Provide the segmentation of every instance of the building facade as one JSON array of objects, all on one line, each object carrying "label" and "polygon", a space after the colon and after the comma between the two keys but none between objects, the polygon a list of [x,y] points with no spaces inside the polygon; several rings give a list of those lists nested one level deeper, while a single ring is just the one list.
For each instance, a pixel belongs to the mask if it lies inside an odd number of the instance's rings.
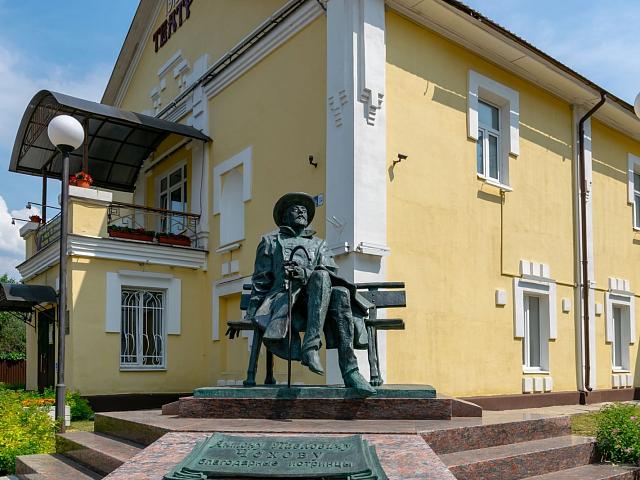
[{"label": "building facade", "polygon": [[[67,338],[67,385],[86,395],[188,392],[198,386],[243,381],[251,338],[226,339],[226,321],[240,318],[241,286],[249,281],[260,236],[274,229],[270,212],[278,197],[288,191],[305,191],[315,196],[318,209],[313,227],[327,240],[344,276],[355,281],[405,281],[406,287],[405,330],[379,334],[382,374],[387,383],[429,383],[442,393],[462,397],[555,398],[587,390],[632,398],[638,383],[635,293],[640,287],[640,122],[629,105],[609,94],[604,104],[585,124],[586,209],[584,214],[589,280],[589,320],[584,322],[578,121],[598,101],[603,90],[494,23],[453,0],[281,0],[141,1],[102,101],[106,104],[193,126],[213,139],[209,143],[171,135],[143,162],[131,193],[72,188],[69,264],[69,332]],[[56,285],[55,240],[42,247],[43,226],[29,224],[21,230],[27,241],[27,260],[18,267],[27,283]],[[127,225],[128,221],[155,231],[189,234],[191,246],[169,246],[110,237],[109,225]],[[28,388],[38,387],[38,329],[28,329]],[[328,384],[341,381],[334,351],[324,355]],[[295,365],[293,380],[312,384],[318,380]],[[277,380],[286,379],[286,362],[275,363]]]}]

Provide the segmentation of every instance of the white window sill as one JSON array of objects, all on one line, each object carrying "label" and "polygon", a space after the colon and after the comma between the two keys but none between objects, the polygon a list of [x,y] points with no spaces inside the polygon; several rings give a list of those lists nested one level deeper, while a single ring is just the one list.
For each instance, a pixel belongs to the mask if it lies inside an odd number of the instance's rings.
[{"label": "white window sill", "polygon": [[483,175],[478,173],[477,178],[481,180],[485,183],[492,186],[497,188],[501,191],[506,192],[512,192],[513,188],[507,185],[503,184],[498,181],[494,179],[489,178]]},{"label": "white window sill", "polygon": [[640,227],[634,226],[633,227],[633,231],[638,232],[640,232]]},{"label": "white window sill", "polygon": [[242,242],[246,239],[239,239],[237,241],[223,245],[216,249],[216,253],[225,253],[239,249],[242,245]]},{"label": "white window sill", "polygon": [[612,369],[612,373],[619,373],[617,374],[623,373],[627,374],[631,373],[630,370],[621,368],[619,369],[615,367],[613,368]]},{"label": "white window sill", "polygon": [[550,374],[550,371],[537,367],[528,367],[524,366],[522,367],[524,375],[525,374]]}]

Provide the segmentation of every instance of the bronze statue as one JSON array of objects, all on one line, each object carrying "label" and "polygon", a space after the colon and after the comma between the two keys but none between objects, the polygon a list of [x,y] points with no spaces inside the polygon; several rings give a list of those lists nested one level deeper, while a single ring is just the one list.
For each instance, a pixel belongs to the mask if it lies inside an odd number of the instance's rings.
[{"label": "bronze statue", "polygon": [[[298,360],[313,372],[319,374],[324,373],[319,354],[324,332],[327,349],[337,348],[340,368],[345,386],[354,388],[362,396],[374,395],[376,391],[359,372],[354,349],[367,349],[368,339],[364,319],[372,304],[357,292],[354,284],[336,275],[337,267],[324,241],[307,228],[315,215],[315,205],[312,197],[305,193],[288,193],[281,197],[274,206],[273,217],[279,229],[264,236],[257,249],[251,295],[246,317],[257,325],[263,332],[263,342],[272,353],[286,360]],[[300,340],[300,332],[305,332],[304,339]]]}]

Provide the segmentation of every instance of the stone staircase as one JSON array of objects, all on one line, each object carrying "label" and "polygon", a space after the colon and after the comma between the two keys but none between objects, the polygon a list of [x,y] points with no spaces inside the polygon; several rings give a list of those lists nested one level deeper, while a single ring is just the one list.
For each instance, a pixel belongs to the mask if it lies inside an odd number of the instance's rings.
[{"label": "stone staircase", "polygon": [[[595,463],[594,442],[592,438],[571,435],[569,417],[534,418],[529,420],[510,421],[498,415],[492,418],[493,412],[485,412],[485,419],[456,419],[433,422],[433,428],[419,433],[449,469],[459,479],[489,480],[530,479],[578,479],[583,480],[626,479],[640,479],[640,468]],[[154,426],[131,422],[106,414],[97,414],[94,432],[72,432],[57,435],[57,453],[50,455],[34,455],[17,457],[16,468],[18,478],[36,480],[83,480],[103,478],[168,431]]]},{"label": "stone staircase", "polygon": [[616,479],[624,480],[640,479],[640,468],[597,463],[594,438],[571,435],[569,417],[553,417],[547,418],[440,430],[422,433],[423,437],[458,480],[468,480],[557,479],[593,480]]}]

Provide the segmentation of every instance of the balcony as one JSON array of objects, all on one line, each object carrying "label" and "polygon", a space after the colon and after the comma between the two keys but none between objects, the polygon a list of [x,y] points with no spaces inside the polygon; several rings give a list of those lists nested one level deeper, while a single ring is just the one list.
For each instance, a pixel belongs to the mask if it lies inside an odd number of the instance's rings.
[{"label": "balcony", "polygon": [[[94,258],[197,269],[206,268],[206,245],[207,233],[200,231],[200,216],[196,214],[137,205],[113,201],[111,192],[70,186],[68,249],[69,256]],[[58,262],[61,227],[59,214],[43,225],[31,223],[26,225],[21,232],[27,243],[27,260],[17,267],[24,279],[32,278]]]}]

